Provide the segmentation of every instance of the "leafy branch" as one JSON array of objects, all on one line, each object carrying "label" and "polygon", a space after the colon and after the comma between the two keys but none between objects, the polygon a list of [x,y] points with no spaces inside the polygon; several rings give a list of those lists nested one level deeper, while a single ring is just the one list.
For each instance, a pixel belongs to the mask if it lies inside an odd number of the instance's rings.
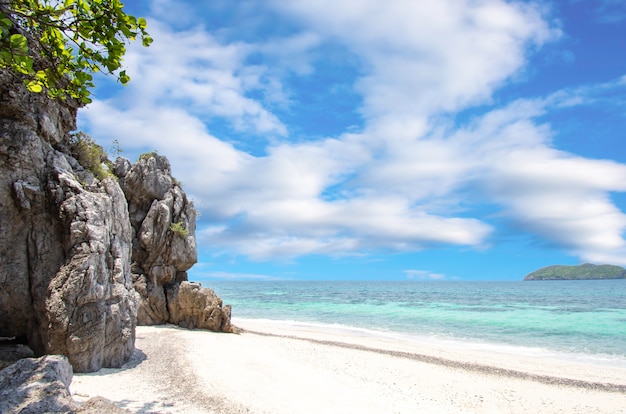
[{"label": "leafy branch", "polygon": [[146,30],[147,24],[145,19],[126,14],[120,0],[0,0],[0,68],[9,68],[25,77],[24,82],[29,91],[38,93],[44,90],[53,98],[77,98],[85,104],[91,102],[89,89],[94,86],[92,73],[101,72],[115,76],[121,84],[126,84],[131,80],[125,70],[120,70],[128,41],[133,41],[140,37],[144,46],[149,46],[153,41]]}]

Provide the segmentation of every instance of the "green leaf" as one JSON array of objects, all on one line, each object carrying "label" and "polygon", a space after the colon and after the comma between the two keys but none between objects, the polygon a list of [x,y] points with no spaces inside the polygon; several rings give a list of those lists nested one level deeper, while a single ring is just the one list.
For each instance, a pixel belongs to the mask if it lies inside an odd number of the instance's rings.
[{"label": "green leaf", "polygon": [[130,77],[126,74],[126,71],[121,71],[119,74],[119,81],[124,85],[125,85],[130,81]]},{"label": "green leaf", "polygon": [[12,26],[12,24],[11,20],[10,20],[0,13],[0,39],[4,34],[8,34],[9,30]]},{"label": "green leaf", "polygon": [[27,40],[26,37],[20,34],[14,34],[10,36],[10,46],[12,49],[16,49],[27,52],[28,48]]},{"label": "green leaf", "polygon": [[[144,46],[151,44],[153,40],[146,31],[147,19],[125,14],[121,0],[0,0],[6,7],[0,7],[0,68],[6,68],[29,77],[24,85],[32,92],[39,93],[45,90],[50,97],[63,99],[73,97],[85,103],[90,102],[90,88],[94,87],[92,74],[101,70],[115,75],[122,84],[127,84],[131,78],[122,69],[122,59],[126,52],[126,44],[140,35]],[[18,33],[33,33],[33,37],[28,38]],[[37,71],[32,68],[35,58],[38,62]],[[18,26],[16,31],[10,30],[14,24]]]},{"label": "green leaf", "polygon": [[27,89],[31,92],[38,93],[42,92],[43,88],[43,85],[41,81],[37,80],[31,80],[26,83],[26,85]]},{"label": "green leaf", "polygon": [[33,70],[32,68],[33,62],[32,58],[28,56],[22,55],[15,55],[13,63],[11,66],[19,73],[26,74],[31,74]]}]

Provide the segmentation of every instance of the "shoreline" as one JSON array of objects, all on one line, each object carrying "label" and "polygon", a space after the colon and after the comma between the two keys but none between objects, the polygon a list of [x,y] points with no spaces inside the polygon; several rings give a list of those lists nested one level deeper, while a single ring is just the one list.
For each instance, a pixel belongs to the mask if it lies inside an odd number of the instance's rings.
[{"label": "shoreline", "polygon": [[416,412],[441,413],[551,412],[611,413],[626,407],[626,369],[604,367],[529,357],[511,361],[511,355],[462,351],[395,339],[348,335],[344,332],[331,332],[237,318],[234,323],[244,331],[238,335],[186,330],[169,325],[137,328],[137,351],[129,363],[118,369],[105,369],[93,374],[75,374],[71,389],[78,401],[98,394],[135,413],[290,413],[349,412],[370,413],[389,412],[412,413]]},{"label": "shoreline", "polygon": [[525,357],[544,358],[559,360],[565,362],[584,363],[603,367],[608,366],[626,369],[626,355],[614,355],[603,353],[595,353],[554,349],[530,345],[513,345],[508,343],[469,338],[457,338],[450,336],[427,335],[415,334],[407,332],[354,326],[341,324],[290,320],[260,318],[232,317],[233,325],[241,324],[247,326],[258,325],[267,330],[277,329],[277,332],[296,332],[296,335],[309,333],[310,335],[321,334],[335,334],[339,337],[347,339],[354,337],[376,338],[435,347],[444,347],[450,349],[456,349],[460,352],[470,352],[476,350],[488,350],[495,353]]},{"label": "shoreline", "polygon": [[299,340],[306,341],[317,344],[337,347],[377,353],[426,363],[439,365],[451,368],[513,378],[534,381],[552,385],[560,385],[611,392],[626,393],[626,384],[618,384],[602,382],[594,382],[551,376],[534,374],[526,372],[500,368],[493,366],[476,363],[471,363],[407,352],[380,349],[348,343],[323,340],[319,340],[294,336],[280,335],[246,330],[244,332],[256,335]]},{"label": "shoreline", "polygon": [[[626,359],[600,354],[567,353],[531,347],[494,344],[489,342],[467,341],[416,336],[403,333],[329,324],[261,319],[233,318],[233,324],[251,333],[297,339],[305,339],[315,342],[345,347],[365,348],[375,352],[392,351],[412,359],[422,359],[429,363],[448,362],[461,368],[487,371],[480,367],[486,366],[492,370],[508,371],[520,377],[534,377],[549,382],[551,377],[560,378],[582,383],[604,383],[610,378],[619,384],[626,384]],[[561,374],[555,376],[555,371]]]}]

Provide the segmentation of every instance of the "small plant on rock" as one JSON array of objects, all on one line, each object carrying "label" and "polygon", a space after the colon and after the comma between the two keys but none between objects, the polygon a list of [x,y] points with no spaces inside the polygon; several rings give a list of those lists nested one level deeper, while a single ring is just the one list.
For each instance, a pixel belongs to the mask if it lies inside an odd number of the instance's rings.
[{"label": "small plant on rock", "polygon": [[141,160],[146,160],[154,157],[159,154],[158,153],[157,150],[152,150],[151,152],[143,153],[139,155],[138,161]]},{"label": "small plant on rock", "polygon": [[170,225],[170,229],[174,234],[183,239],[187,237],[189,233],[189,232],[184,226],[183,222],[175,222]]},{"label": "small plant on rock", "polygon": [[97,179],[102,180],[115,175],[112,172],[112,165],[105,153],[102,146],[98,145],[89,135],[81,131],[71,135],[69,143],[72,154],[82,166],[93,174]]}]

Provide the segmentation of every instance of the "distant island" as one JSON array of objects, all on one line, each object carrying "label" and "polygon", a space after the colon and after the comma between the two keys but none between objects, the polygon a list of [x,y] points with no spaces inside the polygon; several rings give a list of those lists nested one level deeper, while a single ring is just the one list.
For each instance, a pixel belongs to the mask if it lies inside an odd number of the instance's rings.
[{"label": "distant island", "polygon": [[578,266],[558,265],[548,266],[530,273],[524,277],[524,281],[547,280],[589,280],[612,279],[622,279],[626,278],[626,270],[620,266],[610,265],[597,265],[586,263]]}]

